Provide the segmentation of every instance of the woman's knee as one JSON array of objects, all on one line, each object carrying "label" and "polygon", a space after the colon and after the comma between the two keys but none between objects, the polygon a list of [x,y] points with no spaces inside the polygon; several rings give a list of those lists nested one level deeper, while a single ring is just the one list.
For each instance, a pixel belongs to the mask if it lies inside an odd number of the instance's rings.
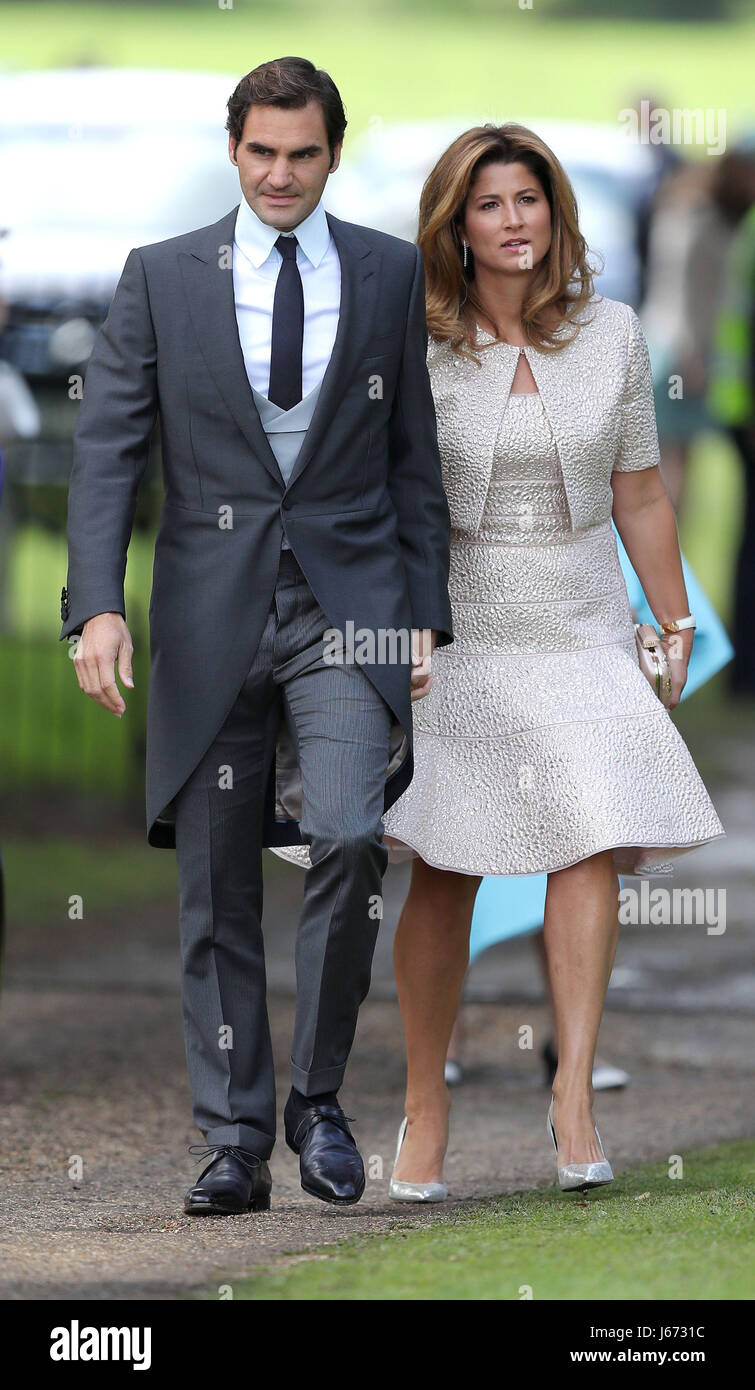
[{"label": "woman's knee", "polygon": [[551,872],[548,876],[549,883],[574,885],[582,882],[589,883],[615,875],[614,858],[614,849],[608,849],[590,856],[562,869]]},{"label": "woman's knee", "polygon": [[417,858],[413,865],[410,894],[441,917],[471,913],[482,877],[438,869]]}]

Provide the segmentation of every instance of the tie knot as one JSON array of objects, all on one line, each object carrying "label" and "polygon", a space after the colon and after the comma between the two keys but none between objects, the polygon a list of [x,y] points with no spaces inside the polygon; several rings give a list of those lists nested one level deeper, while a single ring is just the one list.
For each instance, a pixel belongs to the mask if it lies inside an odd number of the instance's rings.
[{"label": "tie knot", "polygon": [[296,248],[298,244],[297,239],[295,235],[288,235],[280,234],[276,241],[275,245],[284,260],[291,259],[295,259],[296,253]]}]

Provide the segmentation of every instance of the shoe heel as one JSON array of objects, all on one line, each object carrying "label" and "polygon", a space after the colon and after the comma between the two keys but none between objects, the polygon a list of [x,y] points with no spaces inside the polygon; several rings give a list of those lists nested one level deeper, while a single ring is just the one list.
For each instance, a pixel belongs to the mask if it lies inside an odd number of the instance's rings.
[{"label": "shoe heel", "polygon": [[248,1210],[254,1212],[269,1211],[271,1207],[271,1199],[270,1194],[254,1197],[249,1204]]},{"label": "shoe heel", "polygon": [[[447,1189],[445,1183],[441,1182],[414,1183],[395,1179],[392,1175],[389,1184],[389,1197],[393,1200],[399,1202],[440,1202],[447,1200]],[[405,1116],[399,1129],[397,1147],[394,1162],[394,1171],[397,1164],[409,1121]]]},{"label": "shoe heel", "polygon": [[[563,1191],[576,1191],[585,1192],[593,1187],[602,1186],[613,1181],[612,1169],[606,1159],[599,1132],[595,1125],[595,1133],[603,1156],[602,1161],[559,1166],[557,1157],[557,1178],[559,1186]],[[547,1118],[547,1130],[550,1136],[557,1156],[558,1150],[557,1140],[552,1118],[553,1102],[552,1096]]]}]

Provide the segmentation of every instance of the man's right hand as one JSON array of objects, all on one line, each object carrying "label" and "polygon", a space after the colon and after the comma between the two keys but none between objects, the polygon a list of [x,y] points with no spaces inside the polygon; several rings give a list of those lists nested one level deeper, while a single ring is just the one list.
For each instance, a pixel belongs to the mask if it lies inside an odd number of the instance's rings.
[{"label": "man's right hand", "polygon": [[92,617],[84,623],[73,660],[78,682],[82,691],[120,718],[127,708],[115,681],[115,664],[117,660],[120,680],[126,686],[133,688],[132,663],[133,643],[125,621],[121,613],[107,612]]}]

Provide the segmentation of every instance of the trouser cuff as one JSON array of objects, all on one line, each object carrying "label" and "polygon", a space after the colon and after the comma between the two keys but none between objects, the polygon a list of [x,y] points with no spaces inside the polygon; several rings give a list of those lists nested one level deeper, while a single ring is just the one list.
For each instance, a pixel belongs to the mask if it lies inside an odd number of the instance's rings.
[{"label": "trouser cuff", "polygon": [[266,1160],[271,1156],[275,1141],[275,1137],[255,1128],[241,1124],[218,1126],[208,1131],[205,1136],[208,1145],[217,1144],[226,1144],[244,1148],[261,1159]]},{"label": "trouser cuff", "polygon": [[337,1091],[343,1082],[346,1068],[346,1062],[339,1066],[313,1071],[306,1071],[296,1065],[291,1058],[291,1077],[293,1086],[306,1097],[328,1091]]}]

